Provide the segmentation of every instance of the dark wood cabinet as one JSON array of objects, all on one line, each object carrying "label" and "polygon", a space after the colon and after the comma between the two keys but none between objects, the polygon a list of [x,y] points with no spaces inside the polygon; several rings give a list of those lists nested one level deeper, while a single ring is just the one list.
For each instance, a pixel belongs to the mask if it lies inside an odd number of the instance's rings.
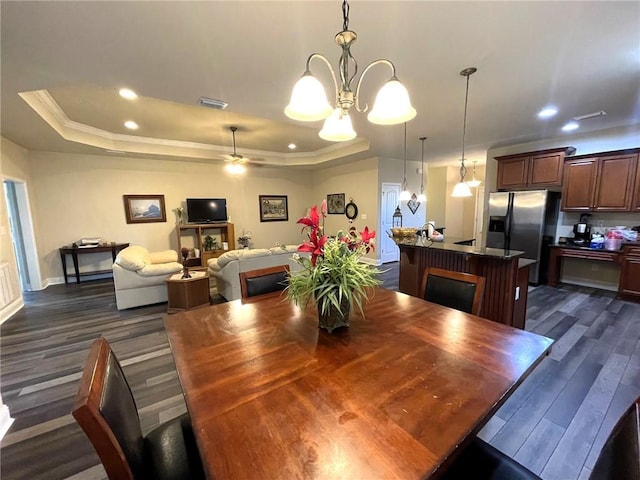
[{"label": "dark wood cabinet", "polygon": [[637,162],[636,174],[635,179],[634,198],[632,204],[632,211],[640,211],[640,157]]},{"label": "dark wood cabinet", "polygon": [[626,153],[612,152],[608,154],[588,155],[576,157],[565,161],[563,185],[562,210],[567,211],[578,211],[627,212],[631,210],[636,184],[638,153]]},{"label": "dark wood cabinet", "polygon": [[562,148],[497,157],[498,167],[497,189],[502,190],[557,187],[562,186],[564,161],[566,155],[570,155],[576,150],[572,147],[562,147]]},{"label": "dark wood cabinet", "polygon": [[622,266],[619,287],[619,296],[635,299],[640,299],[640,246],[632,246],[628,245],[624,247],[622,259]]}]

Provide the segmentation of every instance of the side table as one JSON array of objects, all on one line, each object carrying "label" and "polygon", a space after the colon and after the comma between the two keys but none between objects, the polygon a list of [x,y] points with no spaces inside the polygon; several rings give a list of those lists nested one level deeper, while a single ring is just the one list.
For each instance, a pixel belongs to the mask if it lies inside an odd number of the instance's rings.
[{"label": "side table", "polygon": [[210,301],[209,277],[207,272],[199,271],[189,271],[192,278],[186,279],[182,279],[182,272],[171,275],[165,281],[167,285],[168,301],[168,306],[167,313],[174,313],[209,305]]}]

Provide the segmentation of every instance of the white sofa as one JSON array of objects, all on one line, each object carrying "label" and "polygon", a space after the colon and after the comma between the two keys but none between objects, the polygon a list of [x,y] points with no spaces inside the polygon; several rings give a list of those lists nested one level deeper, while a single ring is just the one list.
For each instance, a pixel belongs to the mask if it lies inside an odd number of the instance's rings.
[{"label": "white sofa", "polygon": [[171,250],[150,253],[146,248],[139,246],[130,246],[120,251],[112,267],[114,281],[117,309],[121,310],[138,306],[163,302],[167,302],[167,291],[165,280],[168,276],[182,270],[182,266],[178,261],[177,251]]},{"label": "white sofa", "polygon": [[[232,250],[225,253],[219,257],[208,260],[208,269],[210,276],[215,279],[218,294],[230,301],[242,298],[239,276],[240,272],[281,265],[289,265],[290,271],[299,271],[302,267],[292,260],[292,256],[297,251],[298,245],[288,245],[284,251],[281,246],[268,249],[252,249]],[[309,255],[304,252],[299,255]]]}]

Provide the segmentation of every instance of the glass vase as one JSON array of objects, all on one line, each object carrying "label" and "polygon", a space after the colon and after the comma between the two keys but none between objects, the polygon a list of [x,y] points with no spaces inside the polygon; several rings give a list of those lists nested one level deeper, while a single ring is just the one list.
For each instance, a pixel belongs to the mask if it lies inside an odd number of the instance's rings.
[{"label": "glass vase", "polygon": [[324,329],[331,333],[336,329],[342,327],[348,327],[349,325],[350,305],[348,299],[343,299],[340,306],[340,309],[336,308],[333,304],[330,304],[328,309],[324,312],[322,310],[322,305],[318,303],[317,307],[319,323],[319,327]]}]

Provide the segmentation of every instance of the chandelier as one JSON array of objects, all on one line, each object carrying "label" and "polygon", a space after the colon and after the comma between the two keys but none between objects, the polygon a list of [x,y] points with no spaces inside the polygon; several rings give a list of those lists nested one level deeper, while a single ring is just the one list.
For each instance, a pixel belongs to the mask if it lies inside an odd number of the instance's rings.
[{"label": "chandelier", "polygon": [[466,77],[466,89],[464,113],[462,143],[462,153],[460,171],[460,181],[455,185],[451,197],[468,197],[472,196],[468,183],[465,182],[466,169],[465,164],[465,142],[466,130],[467,110],[469,86],[469,77],[478,70],[472,66],[461,71],[460,75]]},{"label": "chandelier", "polygon": [[[358,72],[358,65],[350,51],[351,45],[357,40],[357,34],[349,29],[349,3],[345,0],[342,2],[343,22],[343,30],[335,35],[335,40],[342,50],[339,62],[339,85],[335,73],[328,59],[323,54],[313,53],[308,57],[305,72],[294,86],[290,101],[284,111],[289,118],[301,121],[310,121],[325,120],[323,128],[319,133],[320,138],[330,141],[347,141],[356,137],[349,113],[352,106],[360,113],[368,111],[368,105],[360,106],[358,93],[364,77],[373,66],[384,63],[390,67],[392,74],[390,79],[377,93],[373,106],[366,118],[372,123],[382,125],[393,125],[408,121],[416,117],[416,110],[412,107],[407,90],[398,80],[394,64],[386,59],[374,60],[364,69],[353,92],[352,84]],[[322,60],[330,70],[335,89],[335,104],[330,104],[323,86],[310,70],[310,62],[316,58]],[[349,63],[353,64],[353,75],[349,71]]]}]

